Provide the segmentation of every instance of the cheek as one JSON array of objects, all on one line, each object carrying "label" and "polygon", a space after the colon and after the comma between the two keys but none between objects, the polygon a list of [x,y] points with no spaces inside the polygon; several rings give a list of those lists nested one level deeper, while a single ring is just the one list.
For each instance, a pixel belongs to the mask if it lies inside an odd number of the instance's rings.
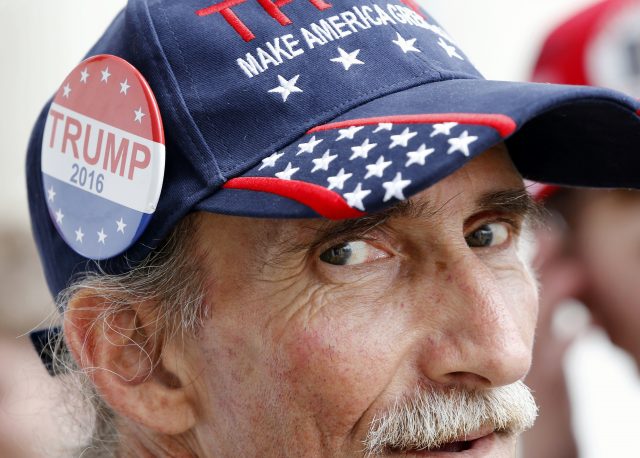
[{"label": "cheek", "polygon": [[282,352],[287,361],[286,370],[281,375],[287,382],[300,408],[305,409],[328,434],[342,434],[354,427],[358,420],[385,389],[397,371],[403,345],[399,338],[401,325],[395,324],[398,317],[391,311],[401,307],[382,297],[376,299],[333,291],[331,295],[318,294],[313,298],[314,304],[320,311],[309,320],[290,322],[286,340],[282,342]]},{"label": "cheek", "polygon": [[497,271],[495,275],[497,286],[503,293],[503,300],[505,304],[513,322],[517,324],[523,338],[532,345],[535,333],[535,328],[538,314],[539,302],[537,285],[532,273],[526,266],[522,265],[521,266]]}]

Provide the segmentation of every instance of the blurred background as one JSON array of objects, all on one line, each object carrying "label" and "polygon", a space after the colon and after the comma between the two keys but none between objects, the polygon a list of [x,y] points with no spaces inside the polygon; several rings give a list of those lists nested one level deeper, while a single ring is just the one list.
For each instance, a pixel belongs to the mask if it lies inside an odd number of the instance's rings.
[{"label": "blurred background", "polygon": [[[59,387],[41,366],[28,341],[27,332],[57,319],[47,290],[31,238],[23,166],[30,130],[41,108],[67,74],[81,59],[126,1],[122,0],[69,0],[20,2],[0,0],[0,83],[4,99],[0,116],[0,152],[3,164],[0,171],[0,458],[15,458],[35,456],[58,456],[55,445],[60,442],[71,444],[75,439],[68,433]],[[563,362],[572,406],[573,427],[581,458],[631,456],[637,447],[637,428],[640,424],[640,385],[635,365],[628,356],[612,346],[603,332],[585,329],[589,314],[580,304],[566,303],[553,320],[554,332],[582,336],[569,347]],[[530,78],[535,59],[547,34],[568,15],[595,2],[591,0],[418,0],[448,31],[488,79],[525,80]]]}]

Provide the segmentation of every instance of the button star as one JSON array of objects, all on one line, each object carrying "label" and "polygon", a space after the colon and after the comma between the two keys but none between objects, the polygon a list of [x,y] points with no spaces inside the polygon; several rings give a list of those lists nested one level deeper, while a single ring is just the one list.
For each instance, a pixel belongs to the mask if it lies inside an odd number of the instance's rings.
[{"label": "button star", "polygon": [[120,83],[121,88],[120,91],[121,95],[123,92],[126,96],[127,94],[127,92],[130,87],[130,86],[128,83],[128,79],[125,79],[124,81]]},{"label": "button star", "polygon": [[352,207],[360,210],[365,211],[363,199],[367,197],[371,192],[370,190],[362,189],[362,183],[358,183],[356,187],[352,192],[343,194],[346,200],[347,200],[347,204]]},{"label": "button star", "polygon": [[385,161],[384,156],[380,156],[375,164],[366,165],[367,173],[364,178],[367,179],[373,176],[377,177],[382,178],[384,171],[388,166],[392,164],[392,161]]},{"label": "button star", "polygon": [[284,170],[275,174],[278,178],[285,180],[291,180],[291,177],[300,169],[298,168],[293,168],[291,163],[290,161]]},{"label": "button star", "polygon": [[59,209],[55,212],[56,218],[56,223],[59,223],[57,224],[62,225],[62,222],[65,215],[62,213],[61,209]]},{"label": "button star", "polygon": [[85,68],[85,69],[81,71],[81,76],[80,80],[81,82],[86,84],[87,82],[87,80],[90,75],[87,70],[87,68]]},{"label": "button star", "polygon": [[462,153],[468,157],[470,153],[469,149],[469,145],[477,140],[479,138],[476,136],[470,136],[466,130],[457,138],[452,138],[448,140],[449,144],[451,145],[447,153],[451,154],[458,151]]},{"label": "button star", "polygon": [[411,132],[407,126],[401,134],[393,135],[390,137],[392,141],[389,147],[391,149],[397,146],[407,147],[410,140],[417,135],[417,132]]},{"label": "button star", "polygon": [[56,191],[55,193],[54,189],[52,185],[47,191],[48,197],[48,201],[53,203],[56,195]]},{"label": "button star", "polygon": [[399,200],[403,200],[405,199],[403,191],[407,186],[411,184],[411,180],[403,180],[400,172],[398,172],[392,181],[383,183],[383,187],[385,188],[386,192],[382,202],[386,202],[394,197]]},{"label": "button star", "polygon": [[313,153],[314,150],[316,146],[320,144],[323,140],[323,139],[316,140],[316,136],[313,136],[308,142],[304,143],[300,143],[298,146],[299,150],[296,154],[296,156],[306,153]]},{"label": "button star", "polygon": [[68,82],[67,82],[65,86],[63,86],[63,97],[68,98],[71,91],[71,88]]},{"label": "button star", "polygon": [[338,51],[340,55],[340,57],[330,59],[330,61],[339,63],[343,65],[345,70],[349,70],[352,65],[361,64],[365,63],[357,58],[357,57],[361,49],[358,49],[349,53],[345,51],[340,47],[338,47]]},{"label": "button star", "polygon": [[372,132],[375,133],[385,130],[386,131],[391,131],[393,126],[393,124],[391,123],[379,123],[375,130]]},{"label": "button star", "polygon": [[122,216],[119,221],[116,221],[117,227],[117,232],[122,232],[120,233],[124,234],[124,230],[127,225],[128,224],[124,223]]},{"label": "button star", "polygon": [[451,129],[457,126],[459,124],[456,122],[447,122],[443,123],[435,124],[433,126],[433,130],[430,136],[430,137],[434,137],[441,134],[447,135],[451,135]]},{"label": "button star", "polygon": [[396,45],[400,47],[403,53],[414,52],[422,52],[417,48],[415,46],[416,38],[405,39],[397,32],[397,40],[392,40]]},{"label": "button star", "polygon": [[261,170],[266,167],[274,167],[278,159],[284,155],[284,153],[280,153],[276,152],[274,153],[268,157],[262,160],[262,163],[259,169],[260,170]]},{"label": "button star", "polygon": [[98,243],[106,244],[105,241],[107,237],[107,236],[106,232],[105,234],[102,227],[101,229],[97,234],[99,238]]},{"label": "button star", "polygon": [[146,114],[142,111],[142,110],[140,106],[137,110],[134,110],[135,119],[133,120],[136,122],[141,123],[142,119]]},{"label": "button star", "polygon": [[464,61],[463,57],[458,54],[456,48],[453,46],[448,44],[444,41],[442,37],[440,37],[438,43],[438,45],[444,49],[447,53],[450,58],[457,58]]},{"label": "button star", "polygon": [[339,129],[339,137],[335,140],[338,141],[346,138],[347,139],[353,140],[355,134],[364,128],[363,126],[351,126],[351,127],[344,129]]},{"label": "button star", "polygon": [[83,238],[85,234],[82,231],[81,227],[78,228],[78,229],[74,231],[76,236],[76,242],[84,243],[83,242]]},{"label": "button star", "polygon": [[101,71],[102,76],[101,81],[107,83],[109,78],[111,75],[109,72],[109,70],[107,66],[105,69]]},{"label": "button star", "polygon": [[330,150],[328,149],[321,158],[317,158],[312,160],[314,166],[310,173],[315,173],[316,171],[321,170],[328,171],[329,164],[338,156],[336,155],[330,155]]},{"label": "button star", "polygon": [[433,153],[436,150],[432,148],[427,149],[425,144],[422,144],[416,151],[412,151],[407,153],[408,160],[405,165],[405,167],[409,167],[410,165],[415,164],[425,165],[426,157]]},{"label": "button star", "polygon": [[375,143],[369,143],[369,138],[366,138],[364,142],[359,146],[351,147],[353,153],[349,160],[353,160],[356,158],[362,158],[366,159],[370,151],[378,145]]},{"label": "button star", "polygon": [[290,94],[298,92],[301,93],[304,91],[296,86],[297,81],[300,75],[299,74],[288,80],[280,75],[278,75],[278,78],[280,85],[268,91],[270,93],[279,93],[282,97],[283,101],[286,102]]},{"label": "button star", "polygon": [[345,173],[345,171],[342,167],[336,176],[328,177],[329,186],[328,189],[331,190],[335,188],[342,190],[346,181],[352,176],[352,173]]}]

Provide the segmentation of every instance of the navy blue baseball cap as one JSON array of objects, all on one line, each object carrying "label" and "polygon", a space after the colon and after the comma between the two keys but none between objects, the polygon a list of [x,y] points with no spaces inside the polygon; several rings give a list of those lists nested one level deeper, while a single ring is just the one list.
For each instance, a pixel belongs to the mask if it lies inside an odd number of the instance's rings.
[{"label": "navy blue baseball cap", "polygon": [[[52,295],[60,293],[76,274],[99,268],[110,273],[124,273],[148,255],[186,214],[195,211],[268,218],[356,218],[397,203],[441,180],[492,146],[505,141],[518,170],[528,179],[565,185],[640,188],[640,102],[617,92],[595,88],[485,80],[454,41],[435,20],[410,0],[130,0],[87,56],[116,56],[139,70],[154,95],[164,126],[165,166],[161,193],[130,242],[111,257],[83,256],[74,244],[105,246],[125,232],[125,220],[113,221],[113,226],[81,230],[77,240],[63,236],[63,208],[55,215],[46,202],[54,198],[44,183],[68,186],[42,169],[43,140],[51,106],[47,103],[35,126],[28,150],[27,173],[32,227]],[[123,169],[89,161],[76,153],[77,168],[124,176]],[[94,203],[109,199],[94,194],[91,201],[70,199],[65,204],[96,219]],[[101,83],[108,88],[110,71],[104,68]],[[113,80],[125,94],[131,82]],[[62,89],[66,98],[73,89],[68,85]],[[138,108],[135,123],[145,114]],[[100,112],[100,100],[92,108]]]}]

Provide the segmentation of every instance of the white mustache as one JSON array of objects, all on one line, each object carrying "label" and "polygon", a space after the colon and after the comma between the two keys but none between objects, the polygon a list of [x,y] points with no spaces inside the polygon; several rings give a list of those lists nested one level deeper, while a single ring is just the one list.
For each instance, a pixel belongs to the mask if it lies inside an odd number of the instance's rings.
[{"label": "white mustache", "polygon": [[475,390],[471,391],[458,388],[439,390],[417,389],[415,395],[407,399],[398,400],[390,410],[372,421],[365,442],[365,453],[369,456],[379,455],[389,450],[420,450],[437,448],[451,442],[459,441],[479,430],[487,428],[510,435],[519,434],[532,426],[537,415],[537,405],[528,387],[520,381],[510,385],[486,390]]}]

